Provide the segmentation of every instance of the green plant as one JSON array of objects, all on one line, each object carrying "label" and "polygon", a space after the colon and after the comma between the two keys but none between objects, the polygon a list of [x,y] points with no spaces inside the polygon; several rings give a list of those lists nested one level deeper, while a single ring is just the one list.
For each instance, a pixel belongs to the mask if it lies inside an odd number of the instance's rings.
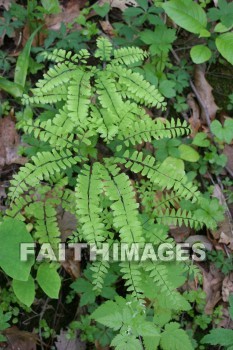
[{"label": "green plant", "polygon": [[228,96],[229,102],[227,106],[227,109],[231,111],[233,108],[233,94],[231,94]]},{"label": "green plant", "polygon": [[[186,122],[149,117],[144,107],[164,110],[167,106],[161,93],[139,73],[134,70],[134,65],[139,66],[149,54],[136,47],[114,49],[109,41],[102,37],[97,40],[97,49],[93,57],[84,49],[75,54],[59,49],[43,55],[54,63],[39,81],[29,95],[24,95],[23,99],[28,109],[40,106],[44,111],[34,121],[29,113],[25,113],[18,126],[47,147],[46,151],[38,151],[13,177],[9,191],[10,208],[6,211],[9,218],[0,225],[0,233],[8,238],[7,243],[12,251],[11,255],[1,254],[0,265],[18,287],[17,297],[27,305],[32,303],[36,282],[50,298],[57,298],[62,283],[58,271],[59,263],[35,262],[34,267],[35,283],[29,273],[34,261],[33,253],[29,262],[17,265],[20,272],[13,269],[16,259],[15,245],[24,242],[50,243],[54,251],[54,261],[57,257],[57,248],[62,236],[57,223],[57,210],[59,206],[77,216],[78,228],[72,240],[94,244],[99,247],[105,242],[111,245],[115,243],[140,244],[148,243],[158,248],[160,242],[176,244],[168,235],[166,225],[185,225],[198,229],[204,226],[215,228],[218,220],[223,218],[221,208],[217,200],[210,200],[202,196],[196,185],[188,180],[184,168],[184,161],[170,156],[159,162],[143,144],[155,140],[177,138],[188,135],[189,129]],[[172,313],[190,310],[189,302],[176,290],[187,278],[189,265],[173,261],[168,262],[150,260],[138,262],[124,261],[120,263],[118,274],[125,281],[124,294],[129,294],[124,298],[116,295],[115,301],[107,301],[97,308],[97,296],[105,299],[112,298],[114,290],[105,289],[105,282],[111,268],[109,261],[98,259],[91,264],[93,291],[86,295],[85,288],[91,289],[90,281],[80,279],[73,286],[82,296],[82,305],[95,301],[95,310],[91,318],[117,332],[111,342],[117,349],[132,348],[142,349],[142,341],[146,349],[150,349],[152,344],[160,344],[163,350],[178,349],[181,343],[186,344],[186,350],[193,349],[188,336],[178,323],[172,322]],[[135,194],[136,187],[142,198],[145,194],[144,179],[156,190],[146,194],[149,204],[144,210]],[[16,222],[20,229],[21,235],[6,234]],[[155,316],[164,308],[168,316],[165,321]],[[32,292],[24,294],[19,291],[27,287]],[[150,307],[145,307],[145,298],[151,300]],[[22,221],[31,222],[30,231]],[[182,206],[182,200],[186,200],[186,209]],[[177,334],[177,341],[173,342],[173,335]],[[154,206],[155,193],[157,199]],[[159,196],[162,190],[164,195]]]},{"label": "green plant", "polygon": [[[216,328],[216,329],[211,330],[209,334],[203,337],[201,343],[204,344],[217,345],[224,346],[224,348],[228,350],[232,350],[233,348],[233,330],[231,329]],[[229,297],[229,301],[230,305],[229,311],[231,319],[233,320],[233,297],[232,293]]]},{"label": "green plant", "polygon": [[226,275],[232,271],[233,271],[233,260],[232,256],[230,256],[226,257],[223,251],[212,251],[207,255],[210,261],[214,262],[215,266],[218,268]]},{"label": "green plant", "polygon": [[[233,24],[232,16],[230,14],[232,10],[232,4],[230,4],[224,0],[220,0],[218,3],[218,8],[213,7],[206,13],[202,7],[198,3],[191,0],[170,0],[161,5],[167,14],[174,22],[187,31],[195,34],[202,38],[208,38],[212,35],[215,40],[216,47],[222,56],[231,63],[233,63],[232,58],[232,51],[233,33],[230,31]],[[195,63],[201,63],[210,59],[212,55],[211,51],[207,45],[200,44],[192,47],[191,52],[191,57]],[[213,30],[208,24],[208,19],[216,24]],[[225,33],[217,36],[214,33],[221,33]],[[219,21],[217,25],[215,21]],[[208,44],[207,40],[206,44]]]},{"label": "green plant", "polygon": [[3,331],[11,326],[10,325],[8,322],[10,320],[11,316],[12,315],[8,312],[9,313],[3,313],[3,311],[0,307],[0,341],[2,342],[6,340],[6,337],[2,334],[2,330]]},{"label": "green plant", "polygon": [[210,127],[213,134],[221,141],[225,142],[229,144],[232,141],[233,137],[233,120],[229,118],[227,119],[226,119],[223,126],[222,125],[218,120],[215,120],[212,122]]}]

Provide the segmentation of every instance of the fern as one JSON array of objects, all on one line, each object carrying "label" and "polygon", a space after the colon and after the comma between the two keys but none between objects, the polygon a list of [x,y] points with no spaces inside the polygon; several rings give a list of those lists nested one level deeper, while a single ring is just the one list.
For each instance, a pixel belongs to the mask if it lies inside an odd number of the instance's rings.
[{"label": "fern", "polygon": [[[135,47],[117,49],[104,37],[97,39],[97,49],[92,57],[86,49],[74,54],[58,48],[52,53],[43,55],[53,63],[43,77],[23,100],[25,104],[36,105],[49,111],[32,120],[26,118],[18,124],[30,137],[42,142],[47,151],[38,151],[13,177],[9,191],[10,206],[6,215],[32,224],[32,234],[36,243],[51,243],[55,250],[62,238],[57,222],[57,210],[61,208],[75,215],[77,220],[77,230],[69,239],[74,242],[86,242],[101,247],[102,243],[113,243],[139,244],[140,253],[145,242],[149,243],[157,249],[160,243],[171,243],[174,248],[175,243],[169,235],[168,226],[172,224],[177,226],[184,225],[197,229],[206,225],[211,228],[216,227],[215,214],[219,209],[214,202],[202,197],[195,183],[188,181],[183,161],[169,157],[161,163],[158,162],[152,146],[145,148],[145,143],[164,138],[186,137],[190,131],[186,121],[151,117],[145,107],[150,107],[153,114],[158,109],[166,109],[166,101],[158,90],[133,68],[134,64],[139,64],[148,56],[147,52]],[[113,308],[129,308],[130,321],[139,314],[146,330],[150,323],[146,318],[144,299],[148,298],[153,306],[155,292],[166,297],[170,310],[187,309],[184,299],[176,289],[167,265],[162,262],[154,262],[150,260],[138,262],[125,261],[120,263],[116,269],[118,276],[124,279],[126,293],[131,295],[111,303]],[[112,264],[104,260],[96,260],[91,266],[94,294],[101,293],[105,280],[111,272]],[[139,325],[134,324],[135,329],[126,328],[132,335],[133,343],[138,344],[138,337],[147,337]],[[185,199],[193,210],[184,210],[181,204]],[[180,276],[185,272],[180,268]],[[119,330],[123,323],[121,318]],[[122,341],[127,344],[127,338]]]},{"label": "fern", "polygon": [[199,191],[198,191],[196,186],[191,183],[189,183],[183,170],[181,173],[175,173],[176,169],[174,169],[172,174],[170,175],[172,169],[169,170],[169,166],[162,164],[160,165],[156,164],[156,159],[152,156],[149,155],[145,157],[143,153],[135,151],[136,152],[131,153],[127,150],[122,156],[114,159],[114,162],[118,163],[119,162],[125,165],[125,167],[136,173],[140,172],[143,176],[147,176],[152,182],[159,185],[161,189],[169,189],[173,188],[173,192],[174,191],[181,197],[188,199],[192,198],[192,201],[196,201],[199,195]]},{"label": "fern", "polygon": [[64,170],[81,159],[77,156],[73,157],[71,152],[67,150],[59,153],[55,150],[51,152],[43,152],[36,155],[38,156],[33,156],[32,159],[33,163],[28,163],[23,167],[20,170],[17,174],[13,176],[13,180],[11,181],[11,185],[12,185],[9,189],[9,197],[13,200],[20,195],[25,192],[28,188],[37,186],[40,182],[40,181]]}]

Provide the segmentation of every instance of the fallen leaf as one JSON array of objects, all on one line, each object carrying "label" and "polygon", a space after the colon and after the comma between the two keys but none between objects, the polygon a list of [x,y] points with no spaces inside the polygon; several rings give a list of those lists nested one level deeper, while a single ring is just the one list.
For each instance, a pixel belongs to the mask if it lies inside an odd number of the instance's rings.
[{"label": "fallen leaf", "polygon": [[231,229],[230,233],[228,230],[227,233],[223,232],[221,232],[219,242],[220,243],[227,245],[227,247],[233,251],[233,233]]},{"label": "fallen leaf", "polygon": [[117,8],[123,11],[129,7],[137,7],[138,5],[138,3],[134,0],[100,0],[96,3],[100,5],[100,6],[106,3],[109,3],[112,8]]},{"label": "fallen leaf", "polygon": [[229,299],[229,295],[232,294],[233,294],[233,272],[232,272],[224,278],[222,285],[222,298],[224,302],[227,302]]},{"label": "fallen leaf", "polygon": [[55,342],[56,348],[58,350],[86,350],[86,344],[81,341],[78,336],[78,333],[77,336],[76,335],[75,339],[67,339],[66,334],[67,336],[67,331],[61,330],[60,335],[57,336],[57,341]]},{"label": "fallen leaf", "polygon": [[227,159],[227,166],[232,172],[233,174],[233,146],[231,145],[225,145],[223,152],[227,157],[228,161]]},{"label": "fallen leaf", "polygon": [[[202,65],[196,65],[195,68],[194,79],[194,83],[200,97],[200,98],[208,111],[209,116],[212,121],[215,118],[217,110],[219,109],[215,102],[212,92],[213,89],[206,79],[205,74],[205,72]],[[205,112],[202,107],[203,106],[200,106],[202,110],[201,112],[201,116],[204,123],[206,122]]]},{"label": "fallen leaf", "polygon": [[194,94],[190,93],[187,97],[187,103],[191,109],[192,110],[192,114],[190,118],[189,117],[189,121],[192,131],[192,136],[194,137],[196,135],[200,128],[202,123],[201,124],[200,115],[200,109],[198,104],[194,98]]},{"label": "fallen leaf", "polygon": [[212,314],[213,310],[217,303],[221,300],[222,296],[221,294],[222,283],[224,276],[224,275],[219,269],[218,270],[212,262],[209,267],[209,271],[204,270],[206,269],[201,268],[203,273],[203,289],[206,294],[206,300],[205,313],[208,314]]},{"label": "fallen leaf", "polygon": [[103,32],[111,37],[115,37],[113,36],[115,35],[114,30],[112,26],[109,21],[99,21],[100,24],[102,28]]},{"label": "fallen leaf", "polygon": [[66,249],[66,257],[65,261],[62,261],[61,264],[62,266],[65,270],[72,278],[74,280],[75,280],[81,276],[81,265],[79,261],[74,260],[74,249],[70,248],[68,249]]},{"label": "fallen leaf", "polygon": [[81,9],[85,6],[86,0],[70,0],[66,2],[64,6],[61,6],[61,12],[57,14],[47,15],[45,18],[45,22],[48,29],[53,30],[59,30],[61,26],[61,23],[72,23],[74,19],[78,17],[79,14]]},{"label": "fallen leaf", "polygon": [[22,157],[17,154],[18,148],[20,144],[20,138],[15,128],[15,123],[12,117],[8,116],[0,120],[0,167],[2,167],[6,165],[17,164],[21,164],[21,165],[25,164],[27,158],[23,157]]},{"label": "fallen leaf", "polygon": [[224,219],[222,222],[218,223],[218,229],[213,232],[212,233],[215,239],[218,239],[220,244],[221,243],[227,245],[229,249],[230,248],[233,252],[233,224],[231,214],[229,210],[223,193],[219,185],[216,184],[214,187],[213,196],[214,197],[218,199],[220,204],[225,208]]},{"label": "fallen leaf", "polygon": [[171,235],[175,240],[177,243],[184,242],[190,235],[192,231],[189,227],[187,227],[184,225],[180,226],[182,227],[172,226],[170,226],[169,231]]},{"label": "fallen leaf", "polygon": [[8,328],[7,330],[3,331],[4,336],[6,337],[8,342],[8,346],[4,349],[7,350],[36,350],[37,346],[38,338],[36,334],[24,331],[22,331],[15,327],[11,327],[13,328]]},{"label": "fallen leaf", "polygon": [[0,7],[3,7],[7,10],[9,10],[12,0],[0,0]]},{"label": "fallen leaf", "polygon": [[67,238],[77,229],[77,220],[75,215],[63,210],[60,205],[60,208],[59,206],[57,216],[58,224],[61,234],[61,240],[62,242],[66,242]]}]

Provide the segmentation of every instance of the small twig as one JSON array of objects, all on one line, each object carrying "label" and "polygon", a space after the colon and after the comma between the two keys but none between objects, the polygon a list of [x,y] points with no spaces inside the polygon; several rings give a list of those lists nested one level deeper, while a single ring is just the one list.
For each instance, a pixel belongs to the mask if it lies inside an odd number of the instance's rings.
[{"label": "small twig", "polygon": [[43,345],[44,343],[42,337],[42,332],[40,324],[45,313],[47,308],[47,306],[50,300],[50,298],[47,298],[43,306],[42,310],[40,314],[39,323],[39,334],[41,345],[41,350],[45,350]]}]

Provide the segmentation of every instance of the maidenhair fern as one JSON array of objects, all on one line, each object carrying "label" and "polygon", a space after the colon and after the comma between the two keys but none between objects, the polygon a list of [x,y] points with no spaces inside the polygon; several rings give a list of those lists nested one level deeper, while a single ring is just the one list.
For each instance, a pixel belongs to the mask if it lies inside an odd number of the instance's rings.
[{"label": "maidenhair fern", "polygon": [[[24,131],[47,146],[46,151],[38,152],[13,177],[9,191],[10,205],[7,215],[23,220],[29,220],[33,224],[32,235],[37,243],[48,242],[54,247],[62,240],[57,221],[57,210],[59,206],[77,216],[77,232],[72,239],[82,242],[94,243],[99,247],[104,243],[153,244],[156,248],[161,243],[174,243],[168,235],[168,225],[183,225],[200,228],[207,224],[210,228],[216,225],[215,218],[210,215],[205,221],[206,205],[202,206],[202,196],[194,183],[189,181],[185,171],[183,161],[169,157],[162,164],[156,160],[153,147],[144,147],[152,141],[163,138],[175,138],[189,135],[189,128],[186,121],[156,117],[156,109],[166,109],[164,98],[155,86],[149,83],[135,68],[141,65],[148,54],[139,48],[134,47],[117,49],[105,38],[99,38],[94,56],[85,49],[75,54],[57,48],[53,53],[45,53],[44,57],[53,63],[43,77],[23,100],[27,107],[33,109],[34,105],[39,106],[47,111],[35,119],[25,118],[18,124]],[[151,305],[156,305],[160,302],[154,292],[165,296],[170,309],[187,309],[187,304],[176,290],[177,286],[171,279],[170,267],[164,263],[151,261],[141,262],[123,261],[119,266],[120,274],[125,282],[126,290],[132,297],[132,305],[137,304],[140,310],[144,310],[144,298],[152,299]],[[97,259],[92,265],[93,289],[100,291],[111,264]],[[193,210],[185,210],[181,205],[184,199]],[[182,265],[177,274],[183,275],[186,269]],[[153,117],[147,113],[149,107],[153,110]],[[135,340],[142,333],[136,331]],[[152,286],[152,290],[148,292],[148,286]]]}]

